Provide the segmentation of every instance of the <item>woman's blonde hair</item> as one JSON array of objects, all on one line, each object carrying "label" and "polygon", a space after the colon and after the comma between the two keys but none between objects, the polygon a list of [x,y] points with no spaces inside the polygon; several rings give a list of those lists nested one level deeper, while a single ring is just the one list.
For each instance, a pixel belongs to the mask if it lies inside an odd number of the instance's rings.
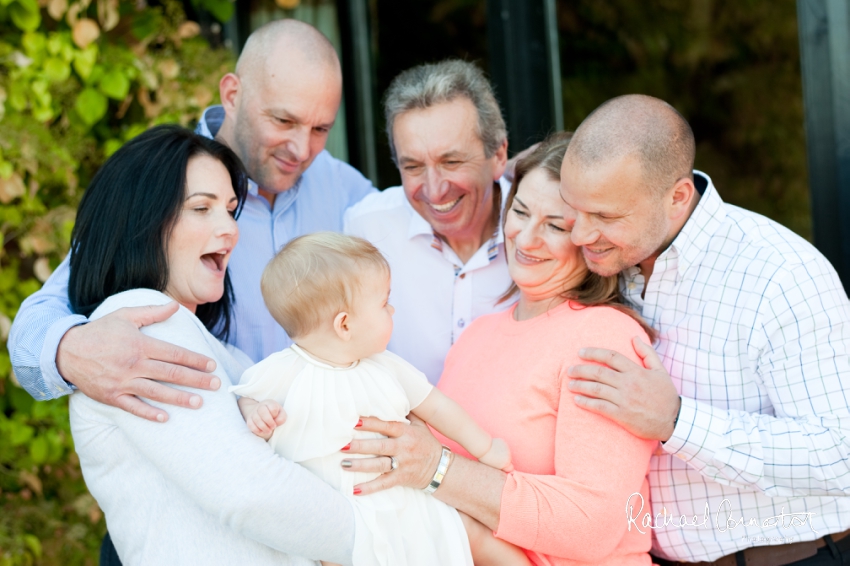
[{"label": "woman's blonde hair", "polygon": [[[503,228],[521,182],[525,176],[534,170],[541,169],[554,181],[560,182],[560,170],[567,147],[572,137],[572,132],[556,132],[547,137],[528,155],[518,161],[516,165],[514,178],[506,202],[502,221]],[[619,290],[618,275],[604,277],[593,272],[588,269],[586,277],[578,286],[564,291],[562,296],[584,307],[597,306],[608,306],[616,309],[635,319],[653,342],[658,334],[638,313],[624,304]],[[515,282],[498,301],[503,302],[514,296],[519,290]]]},{"label": "woman's blonde hair", "polygon": [[353,297],[361,287],[364,278],[376,269],[389,274],[389,266],[385,258],[372,244],[361,238],[330,232],[318,232],[293,239],[271,260],[264,270],[261,280],[261,290],[266,306],[273,317],[292,338],[303,336],[313,331],[342,311],[352,312]]}]

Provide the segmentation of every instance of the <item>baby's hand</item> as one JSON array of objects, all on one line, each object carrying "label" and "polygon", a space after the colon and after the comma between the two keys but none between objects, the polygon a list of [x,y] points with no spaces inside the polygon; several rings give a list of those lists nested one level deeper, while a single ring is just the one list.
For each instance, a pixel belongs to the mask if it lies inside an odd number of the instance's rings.
[{"label": "baby's hand", "polygon": [[258,402],[245,414],[246,422],[252,433],[266,440],[270,438],[274,430],[285,422],[286,418],[286,414],[283,410],[280,404],[272,400],[266,400]]},{"label": "baby's hand", "polygon": [[479,459],[480,462],[495,468],[500,469],[508,473],[512,472],[514,468],[511,462],[511,456],[509,446],[501,439],[494,437],[490,450]]}]

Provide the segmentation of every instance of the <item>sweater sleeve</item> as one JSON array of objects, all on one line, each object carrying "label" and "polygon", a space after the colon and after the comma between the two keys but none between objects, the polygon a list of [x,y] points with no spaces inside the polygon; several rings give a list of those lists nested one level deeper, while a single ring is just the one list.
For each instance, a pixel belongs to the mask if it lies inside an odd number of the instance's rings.
[{"label": "sweater sleeve", "polygon": [[582,409],[575,405],[568,384],[567,367],[579,361],[576,354],[580,347],[587,345],[615,349],[640,364],[631,342],[631,337],[642,333],[638,326],[620,315],[616,326],[606,325],[606,330],[593,333],[593,344],[569,345],[559,372],[560,391],[556,429],[554,475],[537,475],[519,472],[509,474],[502,495],[499,527],[496,536],[523,548],[548,555],[595,563],[612,553],[624,536],[627,526],[625,512],[629,496],[644,489],[649,460],[658,442],[639,439],[607,418]]}]

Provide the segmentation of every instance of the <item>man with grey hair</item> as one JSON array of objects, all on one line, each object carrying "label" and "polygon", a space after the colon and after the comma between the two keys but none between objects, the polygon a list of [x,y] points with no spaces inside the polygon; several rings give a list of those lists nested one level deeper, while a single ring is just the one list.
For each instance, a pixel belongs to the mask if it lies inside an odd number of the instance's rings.
[{"label": "man with grey hair", "polygon": [[[350,166],[330,156],[324,148],[340,104],[343,89],[340,66],[334,47],[316,28],[290,18],[265,24],[250,35],[233,71],[220,80],[221,105],[206,109],[197,130],[231,147],[244,163],[250,178],[249,193],[238,221],[240,240],[232,254],[229,268],[235,297],[233,343],[256,361],[292,343],[258,298],[259,282],[264,266],[284,244],[298,235],[323,230],[341,231],[344,210],[375,190],[370,182]],[[12,363],[22,385],[38,400],[54,399],[78,389],[97,401],[119,407],[150,420],[165,421],[169,417],[163,408],[143,402],[140,398],[191,408],[199,408],[202,399],[196,393],[169,387],[165,383],[216,390],[219,385],[207,358],[144,336],[138,328],[164,320],[176,311],[177,305],[122,310],[93,322],[71,312],[67,297],[68,266],[66,260],[40,290],[25,301],[15,319],[9,341]]]},{"label": "man with grey hair", "polygon": [[345,232],[370,240],[387,258],[391,266],[393,282],[390,300],[396,309],[393,335],[388,348],[420,368],[433,384],[439,379],[447,352],[464,328],[478,316],[506,308],[511,302],[497,303],[510,284],[500,222],[501,206],[510,186],[501,179],[507,162],[507,137],[504,121],[490,85],[481,70],[471,63],[453,60],[409,68],[394,79],[385,97],[386,124],[393,158],[400,171],[403,185],[369,196],[345,214]]},{"label": "man with grey hair", "polygon": [[850,305],[834,268],[811,244],[771,220],[723,202],[709,177],[693,169],[695,139],[685,119],[664,101],[635,94],[610,100],[588,117],[576,131],[562,164],[561,187],[573,244],[580,247],[589,269],[604,276],[619,273],[624,297],[659,333],[655,349],[637,339],[633,342],[645,368],[612,351],[589,348],[579,354],[595,364],[572,366],[570,387],[580,407],[607,416],[637,436],[663,442],[649,466],[650,501],[624,501],[630,528],[653,529],[655,561],[664,566],[680,563],[802,565],[840,564],[850,557],[850,426]]}]

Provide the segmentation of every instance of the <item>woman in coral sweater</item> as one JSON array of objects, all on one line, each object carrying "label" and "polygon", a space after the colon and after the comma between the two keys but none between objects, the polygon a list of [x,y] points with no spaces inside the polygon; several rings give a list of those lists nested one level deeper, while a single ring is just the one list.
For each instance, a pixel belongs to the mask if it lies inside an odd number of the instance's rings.
[{"label": "woman in coral sweater", "polygon": [[[433,494],[493,530],[493,535],[521,547],[535,565],[649,565],[650,531],[627,520],[628,504],[639,506],[638,492],[648,503],[647,468],[656,443],[639,439],[605,417],[578,408],[568,387],[567,368],[580,362],[578,349],[593,345],[631,353],[632,360],[639,362],[630,340],[636,335],[648,342],[652,331],[631,311],[620,305],[616,276],[605,278],[589,272],[578,248],[571,244],[559,191],[560,167],[570,136],[563,133],[552,136],[519,164],[503,217],[505,245],[510,273],[516,285],[503,298],[519,297],[513,309],[475,319],[450,350],[438,387],[465,408],[492,436],[505,439],[512,452],[515,471],[507,474],[473,462],[460,446],[443,437],[437,437],[457,455],[446,471],[442,486]],[[415,435],[397,428],[382,430],[391,439],[380,453],[394,457],[401,474],[406,466],[425,465],[424,452],[434,453],[434,444],[409,439]],[[370,419],[364,419],[364,427],[381,427]],[[411,484],[422,481],[421,477],[408,480]],[[384,475],[391,482],[401,480]]]}]

